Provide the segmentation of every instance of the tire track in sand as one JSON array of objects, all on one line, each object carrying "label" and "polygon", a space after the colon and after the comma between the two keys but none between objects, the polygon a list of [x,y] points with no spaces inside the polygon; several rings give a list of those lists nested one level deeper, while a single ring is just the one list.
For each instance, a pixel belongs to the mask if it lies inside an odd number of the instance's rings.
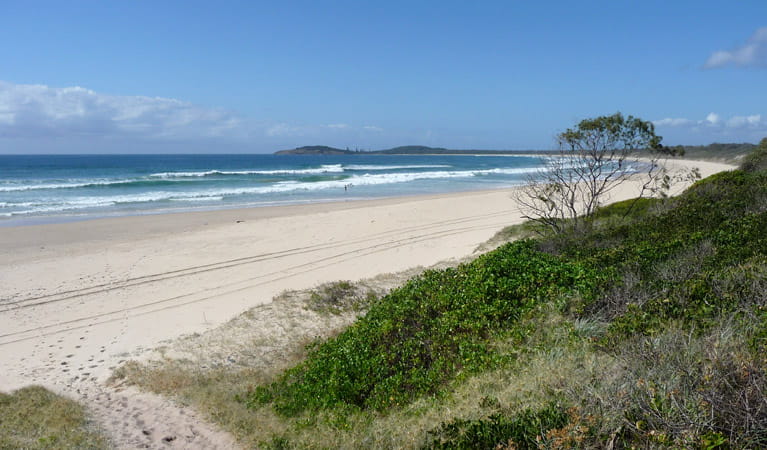
[{"label": "tire track in sand", "polygon": [[[346,251],[279,270],[251,277],[247,279],[208,288],[199,291],[144,303],[111,311],[15,332],[0,334],[0,346],[6,345],[30,339],[87,328],[96,325],[125,320],[130,317],[137,317],[208,300],[221,296],[235,293],[295,276],[301,269],[313,266],[314,270],[330,266],[340,262],[413,244],[477,230],[496,229],[507,222],[478,226],[454,228],[439,232],[425,234],[404,238]],[[117,287],[91,293],[82,294],[78,296],[98,295],[107,291],[126,287]],[[160,305],[179,300],[186,300],[181,302],[141,311],[141,309]],[[255,283],[251,282],[279,274],[285,274]],[[217,270],[220,268],[217,267],[193,273],[195,274]],[[350,243],[340,243],[327,248],[348,246]],[[246,286],[231,289],[231,287],[248,282]],[[199,298],[185,299],[203,294],[209,294]],[[67,326],[83,322],[89,323],[77,326]],[[43,305],[50,302],[26,306],[31,307]],[[372,239],[362,239],[363,243]],[[146,280],[143,284],[154,282]],[[8,341],[3,338],[13,338]],[[120,317],[108,317],[117,315]]]},{"label": "tire track in sand", "polygon": [[190,276],[215,270],[221,270],[273,259],[305,254],[334,248],[340,245],[353,245],[378,240],[382,237],[389,235],[398,235],[445,226],[477,221],[509,214],[509,210],[482,215],[465,217],[445,221],[435,222],[420,226],[403,228],[377,233],[342,243],[326,243],[294,248],[277,252],[273,252],[238,258],[159,273],[130,278],[121,281],[99,284],[83,288],[30,297],[3,303],[0,313],[18,309],[42,305],[78,298],[174,278]]}]

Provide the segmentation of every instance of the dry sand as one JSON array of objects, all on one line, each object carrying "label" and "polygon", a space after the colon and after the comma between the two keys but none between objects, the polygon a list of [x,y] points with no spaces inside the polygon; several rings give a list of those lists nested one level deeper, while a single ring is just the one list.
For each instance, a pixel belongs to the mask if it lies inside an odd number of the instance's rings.
[{"label": "dry sand", "polygon": [[[37,383],[85,402],[119,447],[230,448],[234,441],[188,411],[154,395],[104,386],[103,382],[123,360],[140,358],[153,348],[181,335],[206,331],[259,304],[265,304],[285,289],[303,289],[331,280],[355,280],[466,256],[504,226],[522,221],[509,189],[430,196],[297,206],[111,218],[69,223],[0,228],[0,392]],[[712,162],[674,161],[670,167],[698,167],[704,177],[733,166]],[[612,193],[612,201],[636,196],[631,183]]]}]

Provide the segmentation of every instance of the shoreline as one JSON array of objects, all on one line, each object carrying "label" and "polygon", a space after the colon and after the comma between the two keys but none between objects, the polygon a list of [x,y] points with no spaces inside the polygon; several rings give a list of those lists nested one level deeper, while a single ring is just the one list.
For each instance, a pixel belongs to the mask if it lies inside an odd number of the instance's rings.
[{"label": "shoreline", "polygon": [[523,185],[520,185],[486,189],[474,189],[427,194],[419,193],[376,197],[332,198],[317,201],[315,200],[299,201],[277,205],[218,207],[179,208],[175,210],[145,210],[141,212],[109,215],[84,215],[80,216],[68,215],[44,215],[23,217],[0,220],[0,229],[4,230],[34,226],[54,226],[63,224],[126,219],[138,217],[156,217],[161,216],[227,213],[249,215],[248,211],[289,209],[296,208],[310,208],[314,206],[321,209],[324,205],[334,205],[338,204],[359,205],[350,207],[365,206],[365,202],[372,204],[379,202],[384,204],[403,201],[434,198],[448,196],[461,196],[466,194],[510,190],[516,189]]},{"label": "shoreline", "polygon": [[243,207],[193,210],[170,212],[151,212],[130,215],[86,217],[63,221],[0,226],[0,246],[2,250],[38,245],[52,245],[70,242],[71,235],[80,233],[83,226],[90,228],[89,239],[95,240],[125,238],[145,233],[155,234],[185,232],[198,228],[233,223],[282,217],[298,216],[375,207],[383,207],[406,203],[484,195],[502,192],[511,193],[521,186],[503,188],[459,191],[434,194],[418,194],[373,198],[364,198],[269,206]]}]

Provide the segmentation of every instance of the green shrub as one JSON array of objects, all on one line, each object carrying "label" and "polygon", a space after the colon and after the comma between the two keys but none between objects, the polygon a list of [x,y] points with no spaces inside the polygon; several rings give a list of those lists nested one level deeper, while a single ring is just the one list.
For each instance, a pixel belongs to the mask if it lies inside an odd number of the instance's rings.
[{"label": "green shrub", "polygon": [[459,375],[473,373],[496,364],[502,358],[488,346],[491,339],[502,334],[513,334],[515,321],[538,302],[575,290],[591,291],[594,276],[577,265],[563,263],[558,258],[535,251],[533,241],[517,241],[453,269],[427,271],[375,303],[366,315],[337,337],[314,347],[305,362],[287,372],[273,385],[257,388],[249,397],[250,405],[273,402],[277,412],[292,416],[308,409],[339,407],[383,409],[404,404],[421,395],[437,393],[444,384]]},{"label": "green shrub", "polygon": [[565,427],[569,422],[569,417],[565,409],[556,403],[552,403],[537,411],[526,409],[517,415],[509,416],[499,413],[480,420],[466,420],[458,419],[441,424],[439,428],[430,432],[431,439],[426,448],[437,449],[493,449],[498,448],[531,449],[538,449],[545,438],[548,431]]},{"label": "green shrub", "polygon": [[767,138],[763,138],[760,143],[758,148],[746,156],[740,166],[741,170],[748,172],[767,171]]}]

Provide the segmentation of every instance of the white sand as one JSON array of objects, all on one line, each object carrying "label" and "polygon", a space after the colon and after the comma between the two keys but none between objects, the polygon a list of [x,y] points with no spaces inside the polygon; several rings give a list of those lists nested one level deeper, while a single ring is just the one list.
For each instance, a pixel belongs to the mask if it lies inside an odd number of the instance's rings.
[{"label": "white sand", "polygon": [[[214,441],[224,448],[232,443],[194,419],[178,426],[198,428],[193,431],[148,430],[175,422],[167,416],[149,414],[158,405],[134,392],[130,395],[108,391],[101,383],[122,360],[135,357],[166,340],[185,334],[207,330],[254,306],[267,302],[284,289],[299,289],[338,279],[354,280],[467,255],[504,226],[522,221],[509,189],[433,196],[299,206],[128,217],[71,223],[0,228],[0,390],[6,391],[30,384],[39,384],[87,401],[97,414],[124,417],[125,426],[144,427],[153,435],[152,446],[168,432],[180,435],[168,445],[210,447]],[[697,166],[704,177],[733,167],[724,164],[694,161],[674,161],[671,166]],[[632,197],[637,194],[628,183],[612,194],[614,201]],[[115,439],[120,445],[132,446],[138,438],[126,435],[125,440]]]}]

